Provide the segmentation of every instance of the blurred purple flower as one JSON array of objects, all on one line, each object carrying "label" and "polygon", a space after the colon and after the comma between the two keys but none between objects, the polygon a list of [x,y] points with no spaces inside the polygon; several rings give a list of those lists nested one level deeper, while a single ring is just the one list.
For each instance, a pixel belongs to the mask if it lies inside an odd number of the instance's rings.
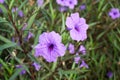
[{"label": "blurred purple flower", "polygon": [[[22,75],[26,73],[26,70],[24,69],[19,73]],[[22,65],[16,65],[16,68],[23,68]]]},{"label": "blurred purple flower", "polygon": [[2,64],[0,64],[0,69],[2,66]]},{"label": "blurred purple flower", "polygon": [[24,11],[20,10],[19,9],[18,14],[21,18],[22,17],[24,16],[23,12]]},{"label": "blurred purple flower", "polygon": [[74,59],[75,63],[78,64],[81,58],[80,57],[78,53],[76,53],[76,57]]},{"label": "blurred purple flower", "polygon": [[45,0],[37,0],[38,7],[41,7],[43,5],[44,1]]},{"label": "blurred purple flower", "polygon": [[82,68],[82,67],[89,68],[87,64],[86,64],[84,60],[82,60],[82,62],[79,67]]},{"label": "blurred purple flower", "polygon": [[74,45],[70,43],[68,47],[69,53],[74,54]]},{"label": "blurred purple flower", "polygon": [[59,9],[60,12],[63,12],[67,10],[67,7],[63,6],[60,6]]},{"label": "blurred purple flower", "polygon": [[113,74],[110,70],[107,74],[108,79],[109,78],[112,78]]},{"label": "blurred purple flower", "polygon": [[28,33],[27,40],[31,39],[30,38],[34,36],[34,34],[29,31]]},{"label": "blurred purple flower", "polygon": [[4,0],[0,0],[0,3],[3,4],[4,2]]},{"label": "blurred purple flower", "polygon": [[41,67],[38,63],[34,62],[32,65],[35,67],[36,71],[40,71],[39,70]]},{"label": "blurred purple flower", "polygon": [[28,24],[26,23],[25,22],[22,28],[22,30],[25,30],[27,28]]},{"label": "blurred purple flower", "polygon": [[79,48],[79,52],[81,52],[84,56],[86,53],[86,49],[82,44]]},{"label": "blurred purple flower", "polygon": [[73,40],[81,41],[80,40],[82,41],[86,39],[87,37],[87,33],[88,25],[86,24],[86,20],[84,18],[80,18],[79,15],[80,14],[76,12],[76,13],[71,14],[71,16],[69,17],[67,17],[66,21],[66,25],[67,27],[70,31],[70,35]]},{"label": "blurred purple flower", "polygon": [[78,1],[77,3],[77,0],[66,0],[65,3],[65,5],[69,7],[70,9],[74,9],[75,5],[77,5]]},{"label": "blurred purple flower", "polygon": [[108,13],[111,18],[114,19],[120,18],[120,10],[117,8],[112,8],[109,13]]},{"label": "blurred purple flower", "polygon": [[12,12],[15,12],[19,10],[17,9],[19,8],[15,7],[13,9],[12,7]]},{"label": "blurred purple flower", "polygon": [[18,16],[23,17],[24,15],[22,10],[18,10],[18,9],[19,8],[16,7],[12,8],[12,11],[13,13],[18,11]]},{"label": "blurred purple flower", "polygon": [[66,0],[56,0],[57,4],[61,5],[62,6],[67,6],[65,4]]},{"label": "blurred purple flower", "polygon": [[2,9],[0,7],[0,13],[2,13]]},{"label": "blurred purple flower", "polygon": [[57,59],[57,57],[64,56],[66,48],[61,42],[61,36],[57,33],[53,31],[48,33],[46,32],[44,32],[44,33],[40,35],[39,40],[39,45],[38,43],[35,47],[35,55],[36,57],[41,56],[47,61],[50,62],[55,62]]},{"label": "blurred purple flower", "polygon": [[80,10],[85,10],[86,9],[86,5],[84,4],[83,4],[80,6]]}]

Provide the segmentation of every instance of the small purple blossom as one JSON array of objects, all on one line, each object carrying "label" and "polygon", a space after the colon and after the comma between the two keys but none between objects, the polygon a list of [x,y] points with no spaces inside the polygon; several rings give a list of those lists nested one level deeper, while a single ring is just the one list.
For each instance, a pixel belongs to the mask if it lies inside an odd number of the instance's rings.
[{"label": "small purple blossom", "polygon": [[74,45],[70,43],[68,47],[69,53],[74,54]]},{"label": "small purple blossom", "polygon": [[59,9],[60,12],[63,12],[67,10],[67,7],[63,6],[60,6]]},{"label": "small purple blossom", "polygon": [[41,7],[43,5],[44,1],[45,0],[37,0],[38,7]]},{"label": "small purple blossom", "polygon": [[18,14],[21,18],[22,17],[24,16],[23,12],[24,11],[20,10],[19,9]]},{"label": "small purple blossom", "polygon": [[79,48],[79,52],[81,52],[84,56],[86,53],[86,49],[82,44]]},{"label": "small purple blossom", "polygon": [[80,14],[76,12],[76,13],[71,14],[71,16],[69,17],[67,17],[66,21],[66,25],[67,27],[70,31],[70,35],[73,40],[80,41],[84,41],[87,37],[87,33],[88,25],[86,24],[86,20],[84,18],[80,18],[79,15]]},{"label": "small purple blossom", "polygon": [[31,39],[30,38],[34,36],[34,34],[29,31],[28,33],[27,40]]},{"label": "small purple blossom", "polygon": [[36,57],[41,56],[48,62],[55,62],[56,61],[58,57],[63,56],[64,56],[66,48],[61,42],[61,36],[57,33],[53,31],[51,32],[45,32],[39,36],[39,45],[38,43],[35,47],[35,55]]},{"label": "small purple blossom", "polygon": [[112,71],[109,71],[107,74],[108,79],[109,78],[112,78],[113,74]]},{"label": "small purple blossom", "polygon": [[2,13],[3,12],[1,8],[0,9],[0,13]]},{"label": "small purple blossom", "polygon": [[3,4],[4,2],[4,0],[0,0],[0,3]]},{"label": "small purple blossom", "polygon": [[15,7],[13,9],[12,7],[12,12],[15,12],[19,10],[17,9],[19,8]]},{"label": "small purple blossom", "polygon": [[22,30],[25,30],[27,28],[28,24],[26,23],[25,22],[22,28]]},{"label": "small purple blossom", "polygon": [[19,8],[16,7],[12,8],[12,11],[13,13],[18,11],[18,16],[23,17],[24,15],[22,10],[18,10],[18,9]]},{"label": "small purple blossom", "polygon": [[114,19],[120,18],[120,10],[117,8],[112,8],[109,13],[108,13],[111,18]]},{"label": "small purple blossom", "polygon": [[80,5],[79,9],[80,7],[80,10],[85,10],[86,9],[86,5],[85,4],[81,4],[83,5]]},{"label": "small purple blossom", "polygon": [[81,58],[80,57],[78,53],[76,53],[76,55],[74,59],[74,61],[77,65],[78,64]]},{"label": "small purple blossom", "polygon": [[0,69],[2,66],[2,64],[0,64]]},{"label": "small purple blossom", "polygon": [[[19,73],[22,75],[26,73],[26,70],[24,69]],[[16,65],[16,68],[22,68],[22,65]]]},{"label": "small purple blossom", "polygon": [[61,5],[62,6],[67,6],[65,4],[66,0],[56,0],[57,4]]},{"label": "small purple blossom", "polygon": [[84,60],[82,60],[82,62],[79,67],[82,68],[82,67],[89,68],[87,64],[86,64]]},{"label": "small purple blossom", "polygon": [[67,6],[71,9],[74,9],[75,5],[77,5],[77,0],[66,0],[66,4],[65,2],[66,6]]},{"label": "small purple blossom", "polygon": [[35,67],[36,71],[40,71],[39,70],[41,67],[38,63],[34,62],[32,65]]}]

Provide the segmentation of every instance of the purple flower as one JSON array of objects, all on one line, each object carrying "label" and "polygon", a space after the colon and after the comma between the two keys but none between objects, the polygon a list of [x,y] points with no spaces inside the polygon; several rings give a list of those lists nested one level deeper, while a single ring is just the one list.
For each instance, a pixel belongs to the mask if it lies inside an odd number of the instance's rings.
[{"label": "purple flower", "polygon": [[23,12],[24,11],[20,10],[19,9],[18,14],[21,18],[22,17],[24,16]]},{"label": "purple flower", "polygon": [[63,6],[60,6],[59,9],[60,12],[63,12],[67,10],[67,7]]},{"label": "purple flower", "polygon": [[22,28],[22,30],[25,30],[27,28],[28,24],[26,23],[25,22]]},{"label": "purple flower", "polygon": [[80,10],[85,10],[86,9],[86,5],[84,4],[83,4],[80,6]]},{"label": "purple flower", "polygon": [[34,62],[32,65],[35,67],[36,71],[39,71],[40,67],[41,67],[38,63]]},{"label": "purple flower", "polygon": [[55,62],[57,59],[57,57],[62,56],[64,56],[66,48],[61,42],[61,36],[57,33],[53,31],[51,32],[46,33],[48,32],[44,32],[44,33],[40,35],[39,40],[39,45],[38,43],[35,47],[35,55],[36,57],[41,56],[47,61],[50,62]]},{"label": "purple flower", "polygon": [[70,43],[68,47],[69,53],[73,54],[74,52],[74,45]]},{"label": "purple flower", "polygon": [[70,9],[74,9],[75,5],[77,5],[77,0],[66,0],[66,7],[67,5]]},{"label": "purple flower", "polygon": [[61,5],[62,6],[67,6],[65,4],[66,0],[56,0],[57,4]]},{"label": "purple flower", "polygon": [[18,11],[18,16],[23,17],[24,15],[22,10],[18,10],[18,9],[19,8],[16,7],[12,8],[12,11],[13,13]]},{"label": "purple flower", "polygon": [[38,7],[41,7],[43,5],[44,1],[45,0],[37,0]]},{"label": "purple flower", "polygon": [[19,8],[15,7],[13,9],[12,7],[12,12],[15,12],[19,10],[17,9]]},{"label": "purple flower", "polygon": [[3,4],[4,2],[4,0],[0,0],[0,3]]},{"label": "purple flower", "polygon": [[87,37],[87,33],[88,25],[86,24],[86,20],[84,18],[80,18],[79,15],[79,13],[73,13],[73,15],[72,13],[70,17],[67,17],[66,21],[66,25],[67,27],[70,31],[70,35],[73,40],[81,41],[80,40],[82,41],[86,39]]},{"label": "purple flower", "polygon": [[27,40],[31,39],[30,38],[34,36],[32,32],[31,34],[30,30],[28,33]]},{"label": "purple flower", "polygon": [[80,57],[78,53],[76,53],[76,57],[74,59],[75,63],[78,64],[81,58]]},{"label": "purple flower", "polygon": [[79,67],[82,68],[82,67],[89,68],[87,64],[86,64],[84,60],[82,60],[82,62]]},{"label": "purple flower", "polygon": [[0,64],[0,69],[2,66],[2,64]]},{"label": "purple flower", "polygon": [[79,48],[79,52],[81,52],[84,56],[86,53],[86,49],[82,44]]},{"label": "purple flower", "polygon": [[[26,70],[24,69],[19,73],[22,75],[26,73]],[[16,68],[23,68],[22,65],[16,65]]]},{"label": "purple flower", "polygon": [[110,70],[107,74],[107,77],[112,78],[113,74]]},{"label": "purple flower", "polygon": [[109,13],[108,13],[111,18],[114,19],[120,18],[120,12],[118,8],[112,8]]},{"label": "purple flower", "polygon": [[0,13],[2,13],[2,9],[0,7]]}]

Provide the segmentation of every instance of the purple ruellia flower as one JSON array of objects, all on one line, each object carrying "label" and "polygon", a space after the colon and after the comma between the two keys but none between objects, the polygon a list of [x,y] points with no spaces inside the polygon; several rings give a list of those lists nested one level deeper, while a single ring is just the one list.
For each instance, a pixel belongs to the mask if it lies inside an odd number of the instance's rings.
[{"label": "purple ruellia flower", "polygon": [[0,64],[0,69],[2,66],[2,64]]},{"label": "purple ruellia flower", "polygon": [[74,54],[74,45],[70,43],[68,47],[69,53]]},{"label": "purple ruellia flower", "polygon": [[[24,69],[19,73],[22,75],[26,73],[26,70]],[[22,68],[22,65],[16,65],[16,68]]]},{"label": "purple ruellia flower", "polygon": [[64,56],[66,48],[61,42],[61,36],[57,33],[53,31],[51,32],[46,33],[48,32],[44,32],[44,33],[40,35],[39,40],[39,44],[35,46],[35,55],[36,57],[41,56],[47,61],[50,62],[55,62],[57,59],[57,57],[62,56]]},{"label": "purple ruellia flower", "polygon": [[67,7],[63,6],[60,6],[59,9],[60,12],[63,12],[67,10]]},{"label": "purple ruellia flower", "polygon": [[81,58],[80,57],[78,53],[76,53],[76,55],[74,59],[75,63],[78,64]]},{"label": "purple ruellia flower", "polygon": [[4,0],[0,0],[0,3],[3,4],[4,2]]},{"label": "purple ruellia flower", "polygon": [[25,22],[22,28],[22,30],[25,30],[27,28],[28,24],[26,23]]},{"label": "purple ruellia flower", "polygon": [[86,9],[86,5],[85,4],[81,4],[83,5],[80,5],[79,9],[80,7],[80,10],[85,10]]},{"label": "purple ruellia flower", "polygon": [[66,0],[56,0],[57,4],[61,5],[62,6],[67,6],[65,4]]},{"label": "purple ruellia flower", "polygon": [[77,5],[77,0],[66,0],[66,1],[65,5],[69,7],[70,9],[74,9],[75,5]]},{"label": "purple ruellia flower", "polygon": [[24,16],[23,12],[24,11],[20,10],[19,9],[18,14],[21,18],[22,17]]},{"label": "purple ruellia flower", "polygon": [[87,33],[88,25],[86,24],[86,20],[84,18],[80,18],[79,15],[79,13],[73,13],[73,15],[72,13],[70,17],[67,17],[66,21],[66,25],[67,27],[70,31],[70,35],[73,40],[82,41],[86,39],[87,37]]},{"label": "purple ruellia flower", "polygon": [[16,7],[12,8],[12,11],[13,13],[18,11],[18,16],[23,17],[24,15],[22,10],[18,10],[18,9],[19,8]]},{"label": "purple ruellia flower", "polygon": [[108,13],[111,18],[114,19],[120,18],[120,12],[118,8],[112,8],[109,13]]},{"label": "purple ruellia flower", "polygon": [[79,48],[79,52],[83,54],[84,56],[86,53],[86,49],[82,44]]},{"label": "purple ruellia flower", "polygon": [[108,79],[109,78],[112,78],[113,74],[110,70],[107,74]]},{"label": "purple ruellia flower", "polygon": [[41,67],[38,63],[34,62],[32,65],[35,67],[36,71],[40,71],[39,70]]},{"label": "purple ruellia flower", "polygon": [[31,39],[30,38],[34,36],[34,34],[29,31],[28,33],[27,40]]},{"label": "purple ruellia flower", "polygon": [[13,9],[12,7],[12,12],[15,12],[19,10],[17,9],[19,8],[15,7]]},{"label": "purple ruellia flower", "polygon": [[38,7],[41,7],[43,5],[44,1],[45,0],[37,0]]},{"label": "purple ruellia flower", "polygon": [[89,68],[87,64],[86,64],[84,60],[82,60],[82,62],[79,67],[82,68],[82,67]]},{"label": "purple ruellia flower", "polygon": [[2,13],[2,9],[0,7],[0,13]]}]

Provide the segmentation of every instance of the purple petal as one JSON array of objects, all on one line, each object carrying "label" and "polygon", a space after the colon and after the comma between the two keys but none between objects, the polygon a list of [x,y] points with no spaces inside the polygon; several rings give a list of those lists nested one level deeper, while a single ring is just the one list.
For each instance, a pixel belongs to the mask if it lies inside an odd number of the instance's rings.
[{"label": "purple petal", "polygon": [[38,63],[34,62],[32,65],[35,67],[36,71],[40,71],[39,70],[41,67]]}]

